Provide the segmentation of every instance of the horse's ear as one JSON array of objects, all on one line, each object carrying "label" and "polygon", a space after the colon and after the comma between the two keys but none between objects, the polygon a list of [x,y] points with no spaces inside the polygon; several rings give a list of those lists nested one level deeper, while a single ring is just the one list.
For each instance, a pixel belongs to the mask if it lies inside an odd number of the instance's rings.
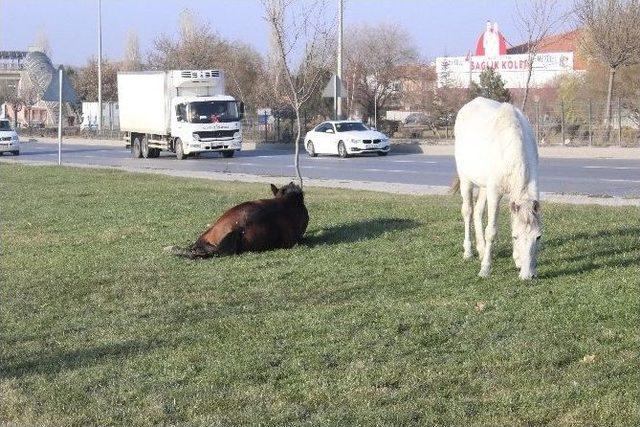
[{"label": "horse's ear", "polygon": [[271,190],[275,197],[276,194],[277,196],[278,191],[279,191],[277,187],[273,184],[270,184]]},{"label": "horse's ear", "polygon": [[535,200],[533,202],[533,212],[538,214],[540,206],[539,201]]},{"label": "horse's ear", "polygon": [[510,204],[510,209],[513,214],[515,214],[519,212],[520,206],[516,204],[516,203],[512,201]]}]

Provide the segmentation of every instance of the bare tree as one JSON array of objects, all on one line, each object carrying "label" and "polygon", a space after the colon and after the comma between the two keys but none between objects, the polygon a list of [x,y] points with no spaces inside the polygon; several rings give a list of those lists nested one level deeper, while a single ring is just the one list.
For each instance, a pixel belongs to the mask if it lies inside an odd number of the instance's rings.
[{"label": "bare tree", "polygon": [[18,94],[23,103],[23,107],[25,111],[24,115],[27,122],[27,126],[31,128],[31,119],[33,107],[39,102],[40,96],[36,87],[26,73],[23,72],[18,87]]},{"label": "bare tree", "polygon": [[50,57],[51,55],[51,50],[50,46],[49,39],[45,31],[41,27],[38,31],[35,38],[34,45],[37,49],[45,54]]},{"label": "bare tree", "polygon": [[576,5],[577,15],[586,32],[583,46],[587,54],[605,64],[609,69],[606,107],[604,140],[608,141],[610,137],[612,120],[612,98],[616,73],[620,68],[640,63],[640,0],[581,0]]},{"label": "bare tree", "polygon": [[123,64],[122,68],[126,71],[134,71],[142,69],[142,61],[140,52],[139,41],[136,31],[132,29],[128,31],[125,41],[124,52]]},{"label": "bare tree", "polygon": [[417,49],[408,32],[398,26],[383,23],[374,26],[364,25],[348,28],[346,39],[346,47],[347,83],[355,93],[353,101],[364,107],[366,116],[372,116],[376,110],[380,110],[401,91],[401,81],[412,77],[410,72],[411,68],[404,65],[417,63],[418,59]]},{"label": "bare tree", "polygon": [[225,40],[212,29],[209,23],[201,21],[191,12],[187,9],[180,14],[178,38],[173,38],[163,33],[154,41],[154,45],[148,57],[146,65],[152,69],[201,69],[220,68],[225,71],[227,88],[228,93],[250,105],[256,105],[263,97],[265,83],[262,77],[264,66],[262,57],[250,46],[241,42]]},{"label": "bare tree", "polygon": [[[98,95],[97,91],[98,71],[98,62],[95,57],[91,57],[83,68],[79,69],[75,81],[76,89],[81,100],[90,102],[97,101]],[[103,59],[102,70],[102,97],[103,101],[117,101],[117,74],[120,68],[120,64]]]},{"label": "bare tree", "polygon": [[278,69],[273,70],[272,79],[275,85],[274,90],[276,96],[282,96],[288,105],[295,111],[296,123],[295,155],[294,162],[297,179],[302,187],[303,181],[299,165],[299,146],[302,132],[301,123],[301,109],[315,92],[322,80],[324,68],[328,63],[329,49],[334,36],[331,32],[329,22],[326,15],[326,1],[322,0],[299,2],[292,0],[262,0],[265,11],[265,18],[270,28],[272,35],[272,45],[275,51]]},{"label": "bare tree", "polygon": [[524,42],[523,47],[527,56],[527,74],[524,93],[521,105],[522,111],[525,111],[528,98],[534,63],[537,55],[546,45],[548,36],[564,23],[569,15],[567,11],[561,11],[561,6],[557,0],[518,0],[516,3],[516,11],[514,16],[514,20]]},{"label": "bare tree", "polygon": [[0,84],[0,99],[10,107],[13,113],[14,123],[14,127],[17,127],[17,123],[18,114],[22,109],[24,104],[18,93],[17,84],[12,82],[2,81]]}]

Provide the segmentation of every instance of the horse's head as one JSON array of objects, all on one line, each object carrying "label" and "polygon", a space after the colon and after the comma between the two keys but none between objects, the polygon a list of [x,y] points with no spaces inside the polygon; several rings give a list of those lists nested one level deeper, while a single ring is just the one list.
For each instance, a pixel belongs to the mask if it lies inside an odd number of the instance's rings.
[{"label": "horse's head", "polygon": [[272,184],[271,185],[271,190],[276,198],[280,198],[291,195],[298,196],[303,200],[303,192],[301,188],[293,182],[286,185],[279,188]]},{"label": "horse's head", "polygon": [[539,241],[541,234],[541,222],[539,210],[539,203],[537,200],[519,202],[511,202],[510,206],[512,221],[513,257],[516,265],[520,270],[520,278],[524,280],[532,279],[537,276],[537,256]]}]

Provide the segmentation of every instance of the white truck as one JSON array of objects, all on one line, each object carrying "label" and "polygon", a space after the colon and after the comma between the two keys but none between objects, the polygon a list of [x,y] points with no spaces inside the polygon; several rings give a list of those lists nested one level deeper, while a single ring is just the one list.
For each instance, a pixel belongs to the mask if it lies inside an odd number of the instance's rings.
[{"label": "white truck", "polygon": [[122,72],[117,75],[120,129],[124,132],[124,138],[133,158],[157,158],[162,150],[174,152],[179,160],[205,152],[219,152],[228,159],[241,149],[242,141],[242,129],[241,122],[244,112],[244,106],[232,97],[224,94],[224,73],[219,70],[171,70],[173,71]]}]

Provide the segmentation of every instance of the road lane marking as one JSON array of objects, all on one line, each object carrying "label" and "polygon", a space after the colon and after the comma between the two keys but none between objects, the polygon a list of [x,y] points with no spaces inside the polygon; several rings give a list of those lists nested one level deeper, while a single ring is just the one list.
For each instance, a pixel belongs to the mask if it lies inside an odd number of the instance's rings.
[{"label": "road lane marking", "polygon": [[583,166],[583,168],[588,169],[601,169],[620,170],[640,170],[640,167],[620,166],[614,166],[594,165],[590,165],[588,166]]},{"label": "road lane marking", "polygon": [[607,182],[626,183],[640,183],[640,180],[635,180],[617,179],[599,179],[602,181]]},{"label": "road lane marking", "polygon": [[425,161],[407,160],[391,160],[391,162],[396,163],[410,163],[429,164],[436,164],[439,162],[433,161]]}]

